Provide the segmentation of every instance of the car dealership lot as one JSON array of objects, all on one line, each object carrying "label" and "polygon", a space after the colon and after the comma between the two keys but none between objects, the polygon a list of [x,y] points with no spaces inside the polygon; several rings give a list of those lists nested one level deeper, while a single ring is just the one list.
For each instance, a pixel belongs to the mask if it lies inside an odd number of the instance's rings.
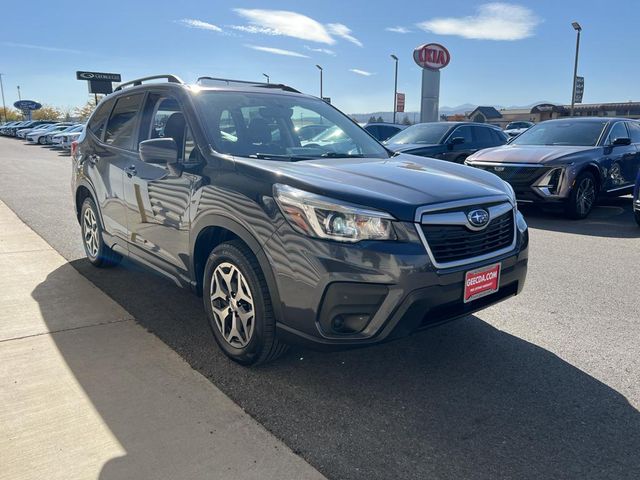
[{"label": "car dealership lot", "polygon": [[640,261],[640,230],[633,221],[630,197],[608,200],[586,220],[575,222],[533,210],[524,210],[531,229],[529,276],[522,295],[463,320],[379,347],[329,354],[297,350],[268,366],[246,370],[226,359],[213,344],[199,298],[129,263],[111,270],[95,270],[86,262],[69,190],[70,159],[61,152],[0,137],[0,198],[81,272],[266,427],[329,478],[638,478],[640,442],[640,296],[637,292]]}]

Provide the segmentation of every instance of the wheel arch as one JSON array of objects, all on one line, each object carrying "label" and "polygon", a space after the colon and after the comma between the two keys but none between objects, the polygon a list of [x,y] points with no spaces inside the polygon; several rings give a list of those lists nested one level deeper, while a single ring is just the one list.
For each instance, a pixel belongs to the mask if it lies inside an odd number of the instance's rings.
[{"label": "wheel arch", "polygon": [[228,240],[235,239],[242,241],[251,251],[258,261],[268,286],[276,320],[280,320],[282,313],[275,275],[265,252],[261,244],[252,233],[243,226],[231,218],[212,214],[199,219],[191,232],[198,232],[192,235],[191,246],[191,272],[194,288],[198,295],[202,295],[204,269],[210,253],[218,245]]}]

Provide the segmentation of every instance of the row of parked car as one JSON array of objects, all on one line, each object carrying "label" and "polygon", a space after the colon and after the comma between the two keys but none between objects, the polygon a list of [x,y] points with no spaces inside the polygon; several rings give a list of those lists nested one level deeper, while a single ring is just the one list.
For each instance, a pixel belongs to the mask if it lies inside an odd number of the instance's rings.
[{"label": "row of parked car", "polygon": [[[468,122],[441,122],[417,124],[403,129],[389,138],[382,140],[383,144],[392,151],[462,163],[491,172],[508,182],[514,190],[519,203],[532,203],[552,208],[559,207],[571,218],[580,219],[587,217],[599,198],[634,194],[634,212],[636,220],[640,225],[640,121],[623,118],[577,118],[573,117],[546,121],[538,124],[512,125],[512,129],[503,131],[498,127],[487,124]],[[376,136],[367,124],[364,129]]]},{"label": "row of parked car", "polygon": [[42,120],[36,121],[18,121],[10,122],[0,125],[0,135],[8,136],[26,140],[28,142],[43,145],[49,145],[61,148],[65,150],[70,150],[72,142],[79,137],[84,127],[84,124],[71,122],[59,122]]}]

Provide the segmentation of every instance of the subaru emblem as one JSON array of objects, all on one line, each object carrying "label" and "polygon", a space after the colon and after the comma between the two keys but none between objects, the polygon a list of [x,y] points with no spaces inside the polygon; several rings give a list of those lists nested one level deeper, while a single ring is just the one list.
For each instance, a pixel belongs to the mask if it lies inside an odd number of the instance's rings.
[{"label": "subaru emblem", "polygon": [[489,222],[490,217],[488,212],[484,209],[478,209],[470,211],[467,215],[467,218],[472,227],[479,228],[484,228]]},{"label": "subaru emblem", "polygon": [[506,169],[505,168],[500,166],[496,166],[495,168],[494,166],[494,171],[498,172],[502,172]]}]

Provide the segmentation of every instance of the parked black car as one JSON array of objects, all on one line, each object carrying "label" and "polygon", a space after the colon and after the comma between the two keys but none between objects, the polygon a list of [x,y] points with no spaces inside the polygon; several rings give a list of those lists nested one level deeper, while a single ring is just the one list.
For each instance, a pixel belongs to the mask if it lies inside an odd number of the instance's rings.
[{"label": "parked black car", "polygon": [[[470,313],[520,293],[527,271],[528,239],[527,225],[515,206],[515,197],[509,185],[494,175],[462,165],[403,155],[393,156],[349,118],[325,102],[282,85],[200,80],[197,89],[171,75],[126,82],[101,101],[74,148],[71,185],[87,258],[96,266],[114,265],[124,255],[204,295],[204,305],[216,341],[228,356],[244,365],[264,362],[281,354],[290,342],[335,348],[356,347],[384,341]],[[292,118],[317,117],[345,133],[335,144],[303,146],[294,131]],[[167,83],[143,83],[165,77]]]},{"label": "parked black car", "polygon": [[639,171],[635,186],[633,197],[633,209],[636,222],[640,225],[640,171]]},{"label": "parked black car", "polygon": [[469,157],[466,164],[492,172],[509,182],[515,190],[518,201],[548,205],[561,205],[570,218],[584,218],[590,213],[599,195],[612,195],[617,196],[630,194],[640,167],[640,122],[622,118],[608,118],[586,117],[551,120],[537,124],[504,146],[481,151]]},{"label": "parked black car", "polygon": [[376,139],[381,142],[387,140],[401,131],[407,128],[407,125],[398,124],[390,123],[384,123],[378,122],[374,123],[369,123],[362,127]]},{"label": "parked black car", "polygon": [[446,160],[458,163],[462,163],[471,154],[481,149],[503,145],[508,141],[508,136],[502,132],[499,128],[486,124],[467,122],[435,122],[416,124],[409,127],[384,142],[387,147],[393,151]]}]

